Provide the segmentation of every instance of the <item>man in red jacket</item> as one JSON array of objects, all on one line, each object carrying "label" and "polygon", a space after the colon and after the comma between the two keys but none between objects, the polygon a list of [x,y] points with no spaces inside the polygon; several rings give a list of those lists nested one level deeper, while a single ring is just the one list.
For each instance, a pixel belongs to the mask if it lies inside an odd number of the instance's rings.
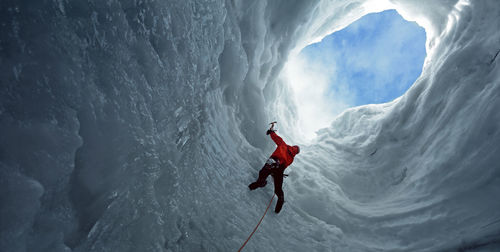
[{"label": "man in red jacket", "polygon": [[285,143],[281,137],[277,135],[273,129],[274,123],[273,126],[265,133],[271,136],[272,140],[276,143],[277,147],[262,169],[259,172],[259,176],[256,182],[252,183],[248,186],[250,190],[254,190],[260,187],[264,187],[267,183],[266,178],[270,175],[272,175],[274,182],[274,192],[278,197],[278,201],[276,205],[275,212],[279,213],[283,205],[284,201],[284,194],[282,188],[283,179],[284,175],[284,170],[294,161],[294,156],[300,152],[299,146],[290,146]]}]

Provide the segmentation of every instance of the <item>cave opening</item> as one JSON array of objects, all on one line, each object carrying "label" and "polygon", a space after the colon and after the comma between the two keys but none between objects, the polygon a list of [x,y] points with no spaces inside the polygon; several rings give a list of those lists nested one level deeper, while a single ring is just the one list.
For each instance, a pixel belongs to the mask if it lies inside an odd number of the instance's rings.
[{"label": "cave opening", "polygon": [[284,68],[282,77],[292,88],[297,107],[298,123],[299,127],[306,139],[313,139],[316,131],[322,128],[328,127],[334,118],[349,108],[370,104],[377,104],[390,102],[404,94],[421,74],[426,54],[426,31],[415,22],[407,21],[396,11],[392,9],[376,13],[371,13],[364,16],[342,29],[326,36],[316,43],[312,43],[304,48],[297,55],[292,55]]}]

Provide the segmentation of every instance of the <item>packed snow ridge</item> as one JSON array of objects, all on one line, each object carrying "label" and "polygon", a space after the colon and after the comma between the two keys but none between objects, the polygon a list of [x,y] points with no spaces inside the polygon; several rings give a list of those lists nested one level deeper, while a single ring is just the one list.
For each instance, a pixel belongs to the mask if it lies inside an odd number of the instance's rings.
[{"label": "packed snow ridge", "polygon": [[[3,0],[0,6],[0,251],[236,251],[251,232],[272,196],[272,186],[250,192],[247,187],[273,149],[273,143],[264,133],[270,120],[278,120],[279,132],[286,142],[301,145],[301,152],[287,171],[290,175],[284,182],[285,204],[280,214],[269,213],[244,250],[251,251],[500,251],[500,56],[500,6],[496,0],[472,1],[454,0],[432,1],[391,0],[384,1],[274,0],[98,1],[25,1]],[[403,96],[389,103],[352,108],[339,115],[328,128],[319,130],[315,139],[307,143],[294,127],[299,119],[290,85],[280,75],[286,60],[308,45],[368,14],[395,8],[403,17],[424,27],[427,34],[427,55],[422,74]]]}]

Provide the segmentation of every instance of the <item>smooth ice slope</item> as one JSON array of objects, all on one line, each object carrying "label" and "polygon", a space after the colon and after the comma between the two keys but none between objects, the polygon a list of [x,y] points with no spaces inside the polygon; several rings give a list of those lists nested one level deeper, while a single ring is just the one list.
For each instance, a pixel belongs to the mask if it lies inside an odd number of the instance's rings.
[{"label": "smooth ice slope", "polygon": [[421,251],[464,250],[493,251],[500,249],[500,128],[500,74],[498,53],[500,49],[500,7],[496,1],[370,1],[123,1],[22,1],[5,0],[0,3],[0,251],[236,251],[251,231],[272,195],[271,187],[249,193],[246,185],[254,179],[273,146],[264,134],[268,120],[279,119],[280,134],[290,143],[301,143],[302,136],[293,130],[296,113],[289,86],[279,75],[288,56],[329,33],[342,28],[367,13],[395,7],[406,19],[418,21],[427,31],[427,56],[422,75],[407,93],[392,103],[354,108],[343,113],[311,143],[303,144],[284,186],[286,202],[280,215],[270,213],[247,246],[246,251]]}]

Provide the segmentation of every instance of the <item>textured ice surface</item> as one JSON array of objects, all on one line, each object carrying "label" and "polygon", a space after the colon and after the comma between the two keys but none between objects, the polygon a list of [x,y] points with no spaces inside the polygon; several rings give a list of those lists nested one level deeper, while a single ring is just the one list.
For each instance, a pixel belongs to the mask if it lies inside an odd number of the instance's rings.
[{"label": "textured ice surface", "polygon": [[274,145],[264,134],[268,121],[278,118],[281,134],[288,143],[302,143],[302,137],[293,130],[297,115],[290,87],[279,75],[288,57],[313,41],[342,28],[367,13],[395,8],[407,19],[417,21],[427,32],[427,56],[422,75],[403,96],[388,104],[370,105],[347,110],[333,121],[330,127],[321,130],[314,141],[304,144],[284,183],[286,203],[280,215],[270,213],[246,247],[247,251],[420,251],[465,250],[494,251],[500,249],[500,112],[500,74],[498,53],[500,49],[500,7],[496,1],[325,1],[221,1],[23,1],[3,0],[0,7],[0,251],[236,251],[256,224],[272,194],[272,187],[250,192],[246,185],[254,179]]}]

